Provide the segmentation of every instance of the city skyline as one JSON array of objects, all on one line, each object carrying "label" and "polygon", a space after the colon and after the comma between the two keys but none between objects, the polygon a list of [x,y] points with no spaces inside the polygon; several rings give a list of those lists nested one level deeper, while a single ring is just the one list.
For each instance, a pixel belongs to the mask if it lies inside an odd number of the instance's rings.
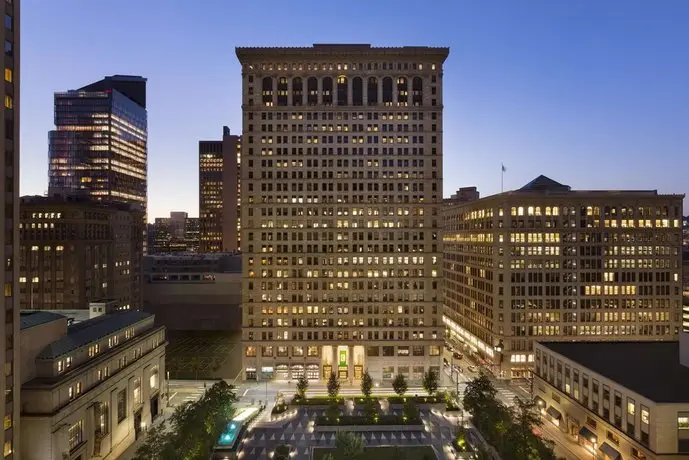
[{"label": "city skyline", "polygon": [[[429,45],[451,47],[445,70],[445,197],[462,186],[477,185],[482,197],[500,192],[500,163],[506,164],[505,190],[519,188],[534,176],[533,164],[539,164],[538,172],[581,189],[657,189],[665,193],[688,193],[686,179],[689,157],[684,154],[689,143],[689,92],[680,90],[689,75],[689,57],[680,50],[689,40],[689,31],[682,28],[689,18],[689,4],[681,1],[655,3],[610,1],[603,4],[572,4],[532,1],[529,8],[510,2],[483,2],[479,4],[440,2],[433,8],[420,9],[410,2],[352,3],[346,12],[320,4],[318,18],[340,18],[342,25],[312,20],[309,11],[316,11],[316,3],[306,1],[300,9],[276,5],[275,14],[257,18],[246,1],[231,7],[215,0],[196,10],[155,0],[138,6],[135,18],[124,8],[107,12],[112,25],[126,23],[130,33],[110,43],[114,29],[99,20],[106,6],[91,5],[77,9],[33,0],[24,5],[23,24],[27,34],[23,49],[23,103],[21,195],[41,194],[47,190],[48,131],[53,129],[53,92],[76,88],[109,74],[136,74],[149,79],[149,221],[178,209],[198,216],[197,141],[215,137],[219,126],[226,125],[239,134],[241,127],[241,87],[239,65],[234,55],[234,46],[309,46],[313,43],[370,43],[375,46]],[[244,15],[262,21],[260,38],[252,34],[254,20],[238,20]],[[393,11],[401,13],[388,27],[378,20]],[[50,42],[38,41],[37,35],[55,37]],[[179,34],[181,27],[199,32],[194,34]],[[358,14],[366,4],[367,16]],[[49,69],[51,80],[42,78]]]}]

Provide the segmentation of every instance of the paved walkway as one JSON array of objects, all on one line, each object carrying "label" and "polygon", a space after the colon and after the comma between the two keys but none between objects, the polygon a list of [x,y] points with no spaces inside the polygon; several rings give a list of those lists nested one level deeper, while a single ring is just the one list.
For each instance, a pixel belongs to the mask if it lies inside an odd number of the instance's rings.
[{"label": "paved walkway", "polygon": [[[314,430],[311,422],[318,416],[326,414],[324,409],[302,408],[299,414],[294,419],[286,421],[284,425],[270,427],[266,426],[254,427],[243,441],[240,450],[243,454],[241,460],[254,460],[265,459],[278,445],[288,444],[297,450],[293,460],[310,460],[310,447],[334,447],[335,432],[319,432]],[[431,445],[440,453],[444,452],[444,446],[452,441],[455,429],[451,422],[426,410],[421,410],[421,417],[424,423],[417,431],[410,432],[398,431],[385,432],[379,431],[359,431],[355,429],[350,431],[358,433],[363,437],[367,446],[396,445],[402,446],[416,445]],[[402,412],[396,410],[392,413]]]}]

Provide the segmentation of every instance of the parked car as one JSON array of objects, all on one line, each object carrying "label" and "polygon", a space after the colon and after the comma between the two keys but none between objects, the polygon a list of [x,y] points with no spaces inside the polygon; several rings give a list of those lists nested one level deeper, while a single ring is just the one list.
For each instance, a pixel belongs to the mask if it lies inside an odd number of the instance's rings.
[{"label": "parked car", "polygon": [[464,359],[462,354],[458,352],[454,352],[453,355],[454,358],[458,360]]},{"label": "parked car", "polygon": [[469,367],[468,365],[468,370],[471,372],[475,373],[478,370],[476,366],[472,365],[470,365]]}]

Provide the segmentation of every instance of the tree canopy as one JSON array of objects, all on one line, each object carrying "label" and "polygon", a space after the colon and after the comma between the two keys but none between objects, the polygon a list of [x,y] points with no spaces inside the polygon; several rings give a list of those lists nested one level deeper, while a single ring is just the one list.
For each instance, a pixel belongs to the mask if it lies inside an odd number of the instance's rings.
[{"label": "tree canopy", "polygon": [[149,429],[144,442],[137,450],[134,460],[207,460],[220,436],[235,413],[234,404],[238,400],[231,386],[222,380],[209,388],[198,401],[189,401],[177,407],[169,419]]}]

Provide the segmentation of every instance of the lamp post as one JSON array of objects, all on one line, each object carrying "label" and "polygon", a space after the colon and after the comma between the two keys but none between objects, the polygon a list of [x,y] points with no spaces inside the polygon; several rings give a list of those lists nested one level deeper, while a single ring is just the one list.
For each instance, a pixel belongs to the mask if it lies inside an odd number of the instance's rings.
[{"label": "lamp post", "polygon": [[595,460],[597,458],[596,453],[597,446],[597,442],[596,440],[592,440],[593,448],[593,453],[592,451],[593,459]]}]

